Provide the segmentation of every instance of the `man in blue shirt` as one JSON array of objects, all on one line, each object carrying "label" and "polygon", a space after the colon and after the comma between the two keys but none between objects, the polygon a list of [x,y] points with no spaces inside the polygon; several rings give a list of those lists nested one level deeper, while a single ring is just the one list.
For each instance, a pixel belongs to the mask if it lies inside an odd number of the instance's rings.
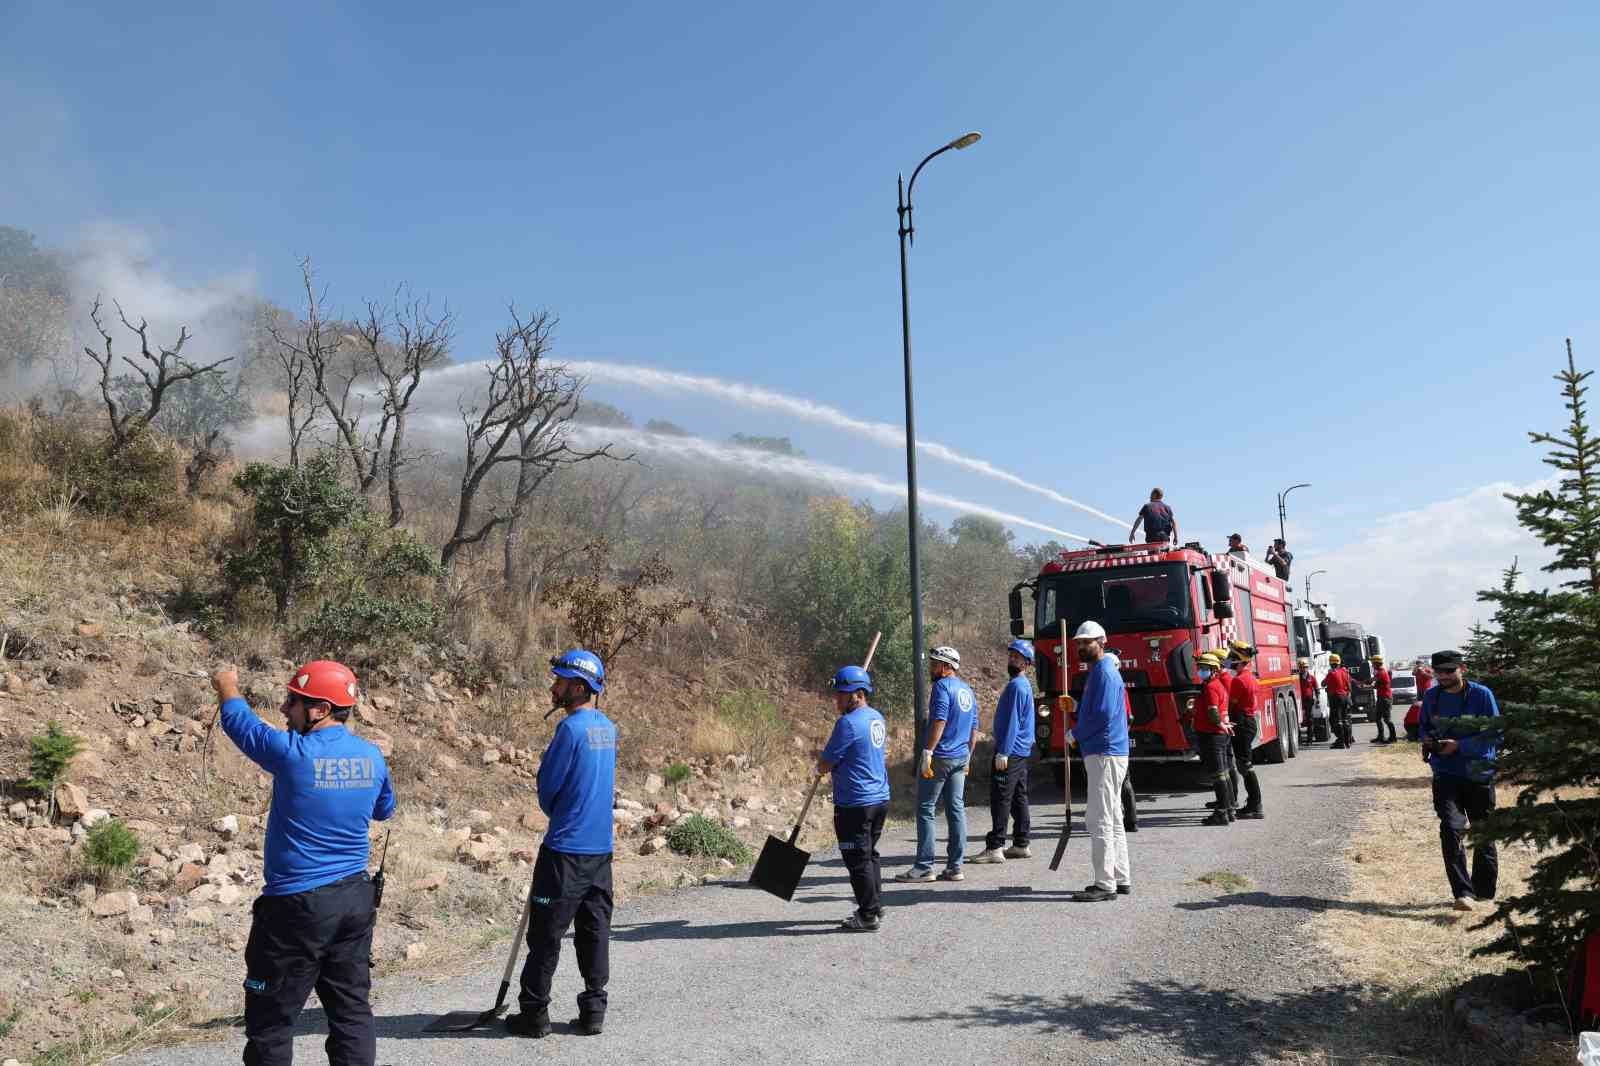
[{"label": "man in blue shirt", "polygon": [[1498,704],[1487,686],[1467,681],[1460,651],[1446,650],[1434,653],[1430,660],[1437,683],[1425,692],[1418,722],[1424,756],[1433,770],[1432,794],[1435,810],[1440,822],[1440,838],[1445,868],[1457,911],[1472,911],[1477,901],[1494,899],[1498,869],[1497,847],[1490,840],[1474,848],[1470,877],[1462,837],[1469,824],[1485,819],[1495,806],[1495,767],[1498,738],[1496,731],[1468,730],[1455,721],[1461,718],[1498,718]]},{"label": "man in blue shirt", "polygon": [[1122,808],[1122,793],[1128,770],[1129,744],[1127,705],[1124,686],[1116,657],[1106,651],[1106,631],[1093,620],[1082,623],[1074,635],[1077,660],[1087,666],[1086,683],[1076,709],[1072,735],[1081,753],[1087,776],[1086,828],[1090,839],[1094,882],[1072,897],[1079,902],[1113,901],[1118,894],[1131,894],[1131,875]]},{"label": "man in blue shirt", "polygon": [[371,944],[376,917],[374,887],[368,875],[370,821],[390,818],[396,800],[380,749],[344,728],[360,691],[355,674],[339,662],[317,661],[303,665],[287,683],[288,694],[280,709],[287,721],[288,731],[273,728],[258,718],[240,694],[237,670],[223,666],[212,675],[223,730],[240,751],[273,777],[273,789],[264,845],[264,888],[255,905],[246,949],[245,1066],[287,1066],[292,1062],[294,1023],[314,987],[325,1009],[329,1030],[326,1049],[331,1066],[374,1066],[375,1031],[369,997]]},{"label": "man in blue shirt", "polygon": [[542,1039],[551,1032],[548,1009],[563,936],[576,919],[574,944],[585,991],[578,996],[579,1016],[572,1023],[585,1036],[603,1032],[609,974],[609,936],[613,905],[613,811],[617,728],[595,705],[595,697],[604,689],[604,667],[598,655],[574,648],[551,660],[553,708],[566,712],[542,758],[537,779],[540,806],[550,821],[535,863],[527,940],[528,954],[521,976],[519,996],[520,1013],[505,1020],[510,1033]]},{"label": "man in blue shirt", "polygon": [[941,646],[929,652],[930,668],[934,681],[930,694],[926,737],[922,745],[918,765],[917,853],[913,867],[895,876],[901,882],[926,882],[934,880],[935,814],[939,798],[944,796],[948,834],[946,868],[937,876],[940,881],[961,881],[966,835],[964,788],[977,721],[975,695],[957,675],[961,656],[953,647]]},{"label": "man in blue shirt", "polygon": [[[1034,744],[1035,707],[1032,685],[1024,673],[1034,662],[1033,648],[1027,641],[1015,640],[1007,648],[1007,670],[1010,678],[998,701],[993,721],[994,753],[990,792],[992,827],[985,839],[985,850],[970,861],[977,863],[1003,863],[1008,859],[1030,858],[1029,835],[1031,829],[1028,790],[1029,762]],[[1001,851],[1006,839],[1008,817],[1013,820],[1013,846]]]},{"label": "man in blue shirt", "polygon": [[890,792],[885,757],[887,728],[882,715],[867,702],[873,689],[869,673],[860,666],[845,666],[836,674],[831,687],[839,716],[818,761],[818,773],[833,773],[834,825],[858,910],[841,924],[842,930],[861,932],[878,930],[881,919],[881,866],[878,845],[886,817]]}]

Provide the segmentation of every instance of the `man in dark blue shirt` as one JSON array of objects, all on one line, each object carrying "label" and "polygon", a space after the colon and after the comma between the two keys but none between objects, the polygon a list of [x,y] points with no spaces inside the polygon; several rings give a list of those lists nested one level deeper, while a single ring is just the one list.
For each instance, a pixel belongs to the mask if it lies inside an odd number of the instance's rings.
[{"label": "man in dark blue shirt", "polygon": [[595,698],[604,688],[604,666],[597,655],[575,648],[552,660],[552,707],[566,712],[541,760],[537,783],[540,807],[549,816],[549,826],[535,862],[527,942],[528,952],[520,983],[520,1013],[507,1018],[507,1029],[517,1035],[541,1038],[551,1033],[548,1009],[563,936],[576,919],[574,944],[585,991],[578,996],[579,1016],[572,1023],[584,1036],[601,1034],[608,1001],[610,923],[613,911],[613,811],[617,729],[595,705]]},{"label": "man in dark blue shirt", "polygon": [[1418,723],[1425,758],[1433,770],[1432,792],[1435,810],[1440,822],[1441,848],[1456,911],[1472,911],[1477,901],[1495,898],[1498,867],[1497,847],[1490,840],[1474,848],[1470,877],[1462,837],[1469,825],[1486,818],[1495,806],[1495,770],[1498,740],[1496,731],[1468,730],[1455,722],[1461,718],[1492,718],[1500,715],[1495,697],[1485,685],[1467,681],[1461,653],[1452,649],[1434,653],[1431,662],[1437,683],[1425,692]]},{"label": "man in dark blue shirt", "polygon": [[882,715],[867,702],[872,690],[870,675],[860,666],[846,666],[837,672],[832,684],[835,705],[840,715],[818,760],[818,773],[832,773],[835,805],[834,825],[858,910],[842,923],[841,929],[859,932],[878,930],[881,918],[881,866],[878,845],[885,822],[890,793],[885,756],[887,729]]},{"label": "man in dark blue shirt", "polygon": [[[977,863],[1004,863],[1007,859],[1031,858],[1029,838],[1031,828],[1028,787],[1029,763],[1034,744],[1035,707],[1032,685],[1025,673],[1034,661],[1033,648],[1027,641],[1015,640],[1007,648],[1007,670],[1010,678],[998,701],[993,721],[994,748],[990,792],[992,827],[985,839],[985,850],[970,861]],[[1006,838],[1008,818],[1013,824],[1013,845],[1002,851]]]},{"label": "man in dark blue shirt", "polygon": [[1134,543],[1141,523],[1145,528],[1145,542],[1164,544],[1177,539],[1177,525],[1175,517],[1169,506],[1164,503],[1162,489],[1158,487],[1151,490],[1149,502],[1142,506],[1130,530],[1128,541]]},{"label": "man in dark blue shirt", "polygon": [[289,1066],[296,1020],[314,987],[326,1012],[330,1034],[325,1045],[331,1066],[374,1066],[375,1031],[369,999],[371,944],[376,915],[373,885],[368,876],[370,820],[390,818],[396,801],[380,749],[344,728],[360,691],[355,674],[339,662],[317,661],[306,664],[289,680],[282,710],[289,730],[274,729],[255,715],[241,695],[236,669],[223,666],[212,675],[224,731],[240,751],[273,777],[273,791],[264,844],[264,888],[255,904],[246,953],[245,1066]]}]

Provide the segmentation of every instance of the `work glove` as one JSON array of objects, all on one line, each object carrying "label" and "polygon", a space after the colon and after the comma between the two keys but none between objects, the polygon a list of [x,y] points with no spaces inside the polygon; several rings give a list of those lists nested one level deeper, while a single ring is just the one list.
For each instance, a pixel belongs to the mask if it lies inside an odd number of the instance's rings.
[{"label": "work glove", "polygon": [[993,762],[993,767],[996,772],[1005,772],[1008,768],[1010,758],[1006,755],[995,755]]},{"label": "work glove", "polygon": [[929,779],[933,778],[932,763],[932,758],[933,754],[931,749],[924,749],[921,753],[919,769],[919,773],[922,778]]}]

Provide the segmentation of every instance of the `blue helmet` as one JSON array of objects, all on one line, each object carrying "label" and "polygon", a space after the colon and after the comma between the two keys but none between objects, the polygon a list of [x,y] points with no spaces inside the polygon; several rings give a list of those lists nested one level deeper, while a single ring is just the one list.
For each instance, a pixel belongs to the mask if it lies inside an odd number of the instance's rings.
[{"label": "blue helmet", "polygon": [[1035,661],[1035,655],[1032,645],[1026,641],[1018,639],[1011,642],[1008,646],[1008,651],[1017,653],[1022,656],[1025,660],[1031,664]]},{"label": "blue helmet", "polygon": [[584,681],[592,691],[597,694],[603,691],[605,673],[603,663],[596,654],[580,648],[574,648],[550,660],[552,674],[556,676]]},{"label": "blue helmet", "polygon": [[841,668],[836,674],[832,683],[832,689],[836,692],[852,692],[860,690],[871,694],[873,690],[871,677],[867,670],[859,666],[850,665]]}]

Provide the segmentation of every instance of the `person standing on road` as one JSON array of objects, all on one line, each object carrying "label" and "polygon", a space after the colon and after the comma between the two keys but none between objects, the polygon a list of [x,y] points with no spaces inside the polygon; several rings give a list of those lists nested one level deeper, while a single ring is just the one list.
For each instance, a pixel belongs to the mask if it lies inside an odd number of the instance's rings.
[{"label": "person standing on road", "polygon": [[375,1029],[370,1002],[372,937],[376,918],[374,885],[368,875],[370,820],[388,820],[397,805],[386,763],[378,747],[344,727],[358,699],[358,679],[343,663],[319,660],[306,664],[291,677],[281,709],[289,729],[277,730],[256,716],[241,695],[236,669],[221,666],[212,676],[223,731],[244,755],[273,777],[272,799],[264,843],[264,886],[252,909],[252,923],[245,951],[245,1066],[288,1066],[292,1061],[295,1022],[313,988],[326,1011],[329,1033],[325,1046],[331,1066],[375,1066]]},{"label": "person standing on road", "polygon": [[1242,776],[1247,797],[1247,804],[1236,812],[1238,818],[1259,820],[1264,818],[1261,787],[1252,763],[1253,752],[1259,731],[1258,715],[1261,702],[1261,688],[1252,668],[1256,648],[1238,640],[1231,642],[1229,656],[1235,665],[1233,678],[1229,683],[1229,717],[1234,729],[1229,740],[1235,762],[1229,774],[1235,803],[1238,795],[1238,778]]},{"label": "person standing on road", "polygon": [[1267,552],[1265,558],[1266,563],[1272,566],[1278,578],[1286,582],[1290,579],[1293,555],[1287,548],[1284,538],[1275,538]]},{"label": "person standing on road", "polygon": [[1469,826],[1484,820],[1495,807],[1495,768],[1499,735],[1495,730],[1468,729],[1457,722],[1463,718],[1494,718],[1500,715],[1494,695],[1485,685],[1467,681],[1460,651],[1446,650],[1434,653],[1430,660],[1439,684],[1428,690],[1419,716],[1424,756],[1433,771],[1432,793],[1435,811],[1440,821],[1440,838],[1444,863],[1457,911],[1472,911],[1477,902],[1495,898],[1498,869],[1497,847],[1488,840],[1474,848],[1470,877],[1461,835]]},{"label": "person standing on road", "polygon": [[1350,747],[1354,742],[1351,718],[1351,680],[1348,670],[1343,667],[1341,657],[1337,652],[1329,655],[1330,669],[1324,679],[1323,686],[1329,697],[1331,718],[1330,725],[1334,739],[1331,748],[1342,749]]},{"label": "person standing on road", "polygon": [[854,932],[877,931],[881,921],[881,865],[878,846],[886,818],[890,793],[885,757],[887,729],[883,716],[868,703],[873,690],[870,674],[863,667],[845,666],[836,673],[831,685],[838,718],[818,761],[817,772],[833,774],[834,827],[858,908],[841,924],[841,929]]},{"label": "person standing on road", "polygon": [[1234,801],[1228,767],[1230,744],[1229,691],[1221,673],[1221,661],[1216,651],[1206,651],[1195,657],[1197,672],[1202,684],[1201,695],[1190,699],[1188,707],[1192,714],[1197,747],[1204,771],[1212,781],[1216,798],[1212,805],[1214,812],[1200,823],[1209,826],[1225,826],[1234,821]]},{"label": "person standing on road", "polygon": [[1094,881],[1072,897],[1077,902],[1103,902],[1132,892],[1131,874],[1122,807],[1122,793],[1129,762],[1129,731],[1125,686],[1114,656],[1105,651],[1106,632],[1100,624],[1092,620],[1082,623],[1073,637],[1079,662],[1087,665],[1087,677],[1081,700],[1076,709],[1072,735],[1082,756],[1087,776],[1086,826],[1090,840]]},{"label": "person standing on road", "polygon": [[1151,490],[1149,502],[1142,506],[1130,530],[1128,543],[1136,543],[1137,531],[1142,523],[1145,528],[1145,542],[1166,544],[1177,540],[1178,526],[1172,509],[1164,502],[1162,489],[1158,487]]},{"label": "person standing on road", "polygon": [[959,651],[949,646],[939,646],[929,652],[930,668],[935,681],[930,692],[926,737],[920,752],[918,775],[917,853],[913,867],[895,876],[900,882],[926,882],[934,880],[935,816],[939,799],[944,797],[948,834],[946,867],[938,875],[939,881],[963,881],[962,867],[966,837],[964,790],[977,722],[976,699],[970,687],[957,676],[960,664]]},{"label": "person standing on road", "polygon": [[616,726],[597,708],[594,698],[604,690],[605,671],[600,657],[583,649],[572,649],[551,660],[551,707],[566,712],[541,759],[537,780],[539,806],[550,822],[535,862],[527,941],[528,955],[520,979],[519,1014],[506,1018],[506,1029],[516,1035],[542,1039],[552,1031],[548,1010],[563,937],[576,920],[574,947],[585,990],[577,996],[579,1015],[572,1023],[582,1035],[600,1035],[608,1003],[610,925],[613,912],[613,806],[617,739]]},{"label": "person standing on road", "polygon": [[[1392,721],[1392,675],[1384,664],[1384,656],[1375,653],[1372,657],[1374,679],[1371,684],[1357,682],[1365,689],[1372,689],[1375,693],[1374,721],[1377,729],[1377,736],[1370,742],[1380,744],[1394,743],[1397,738],[1395,727]],[[1387,739],[1384,733],[1387,727]]]},{"label": "person standing on road", "polygon": [[[1031,857],[1029,837],[1031,827],[1028,790],[1029,762],[1034,744],[1035,707],[1032,685],[1024,673],[1034,662],[1034,651],[1027,641],[1015,640],[1007,648],[1007,670],[1010,678],[998,701],[993,721],[994,753],[990,791],[992,827],[985,840],[985,850],[969,861],[988,864]],[[1013,845],[1002,851],[1006,838],[1008,818],[1012,821]]]},{"label": "person standing on road", "polygon": [[1300,729],[1303,743],[1310,743],[1314,729],[1314,712],[1316,707],[1318,687],[1309,659],[1302,657],[1297,660],[1297,682],[1301,708]]}]

